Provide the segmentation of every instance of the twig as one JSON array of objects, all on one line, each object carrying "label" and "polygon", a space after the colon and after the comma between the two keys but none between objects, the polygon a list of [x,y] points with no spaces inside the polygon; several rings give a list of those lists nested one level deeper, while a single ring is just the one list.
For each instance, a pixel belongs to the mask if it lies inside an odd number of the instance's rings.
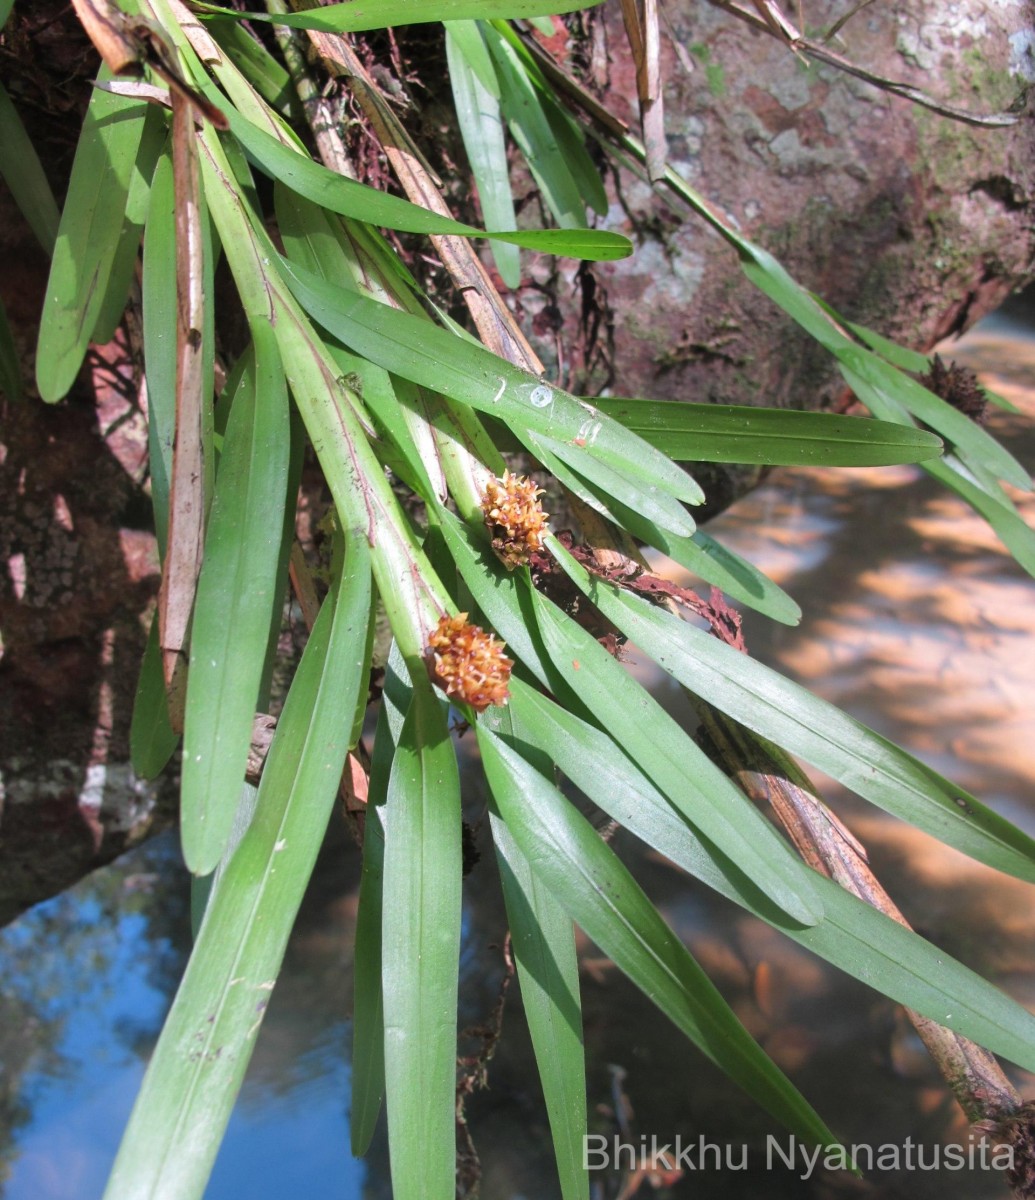
[{"label": "twig", "polygon": [[[814,786],[788,755],[698,699],[691,697],[711,743],[718,751],[726,770],[755,803],[768,803],[806,863],[905,928],[910,925],[870,869],[865,848],[818,797]],[[1017,1111],[1023,1102],[991,1054],[974,1043],[909,1008],[907,1014],[970,1121],[999,1120]]]},{"label": "twig", "polygon": [[1017,114],[1006,112],[987,114],[976,114],[939,100],[908,84],[892,80],[858,66],[821,43],[805,37],[789,20],[772,0],[754,0],[759,12],[752,12],[729,0],[710,0],[718,7],[752,26],[785,42],[792,51],[824,63],[890,93],[949,118],[971,125],[983,127],[1001,127],[1016,124],[1019,118]]}]

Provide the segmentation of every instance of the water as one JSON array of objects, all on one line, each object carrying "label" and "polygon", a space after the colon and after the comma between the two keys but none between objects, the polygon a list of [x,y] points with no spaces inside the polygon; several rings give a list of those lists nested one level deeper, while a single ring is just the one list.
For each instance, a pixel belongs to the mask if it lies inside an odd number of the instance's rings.
[{"label": "water", "polygon": [[[1030,702],[1035,636],[1030,584],[982,525],[913,468],[783,473],[710,527],[711,532],[758,563],[802,602],[806,620],[793,631],[748,617],[745,634],[752,651],[897,740],[1035,834],[1035,723]],[[188,951],[187,891],[174,840],[153,842],[0,932],[0,1194],[4,1200],[77,1200],[100,1195],[146,1062]],[[616,846],[758,1040],[848,1142],[966,1144],[967,1128],[896,1007],[816,960],[619,834]],[[390,1195],[383,1126],[362,1164],[348,1155],[350,1007],[358,856],[336,823],[304,908],[207,1195],[220,1200],[259,1200],[301,1193],[315,1200],[369,1200]],[[765,1166],[766,1137],[787,1138],[680,1037],[591,944],[581,939],[591,1128],[611,1135],[612,1063],[624,1070],[635,1136],[748,1147],[749,1170],[699,1170],[657,1193],[645,1181],[639,1194],[705,1197],[953,1197],[988,1200],[1008,1195],[994,1172],[875,1171],[865,1180]],[[921,932],[1029,1006],[1035,1006],[1031,889],[972,863],[827,784],[824,792],[869,848],[875,872]],[[517,995],[512,990],[488,1089],[468,1106],[487,1200],[556,1196],[549,1139]],[[1035,461],[1035,344],[1001,321],[988,323],[949,354],[980,366],[989,383],[1025,410],[1022,418],[996,414],[991,427],[1027,465]],[[503,913],[489,861],[466,880],[461,1026],[483,1022],[492,1010],[502,974]],[[690,719],[682,694],[654,675],[658,695],[672,711]],[[1031,1077],[1012,1072],[1021,1093],[1035,1093]],[[482,809],[474,793],[466,801],[475,819]]]}]

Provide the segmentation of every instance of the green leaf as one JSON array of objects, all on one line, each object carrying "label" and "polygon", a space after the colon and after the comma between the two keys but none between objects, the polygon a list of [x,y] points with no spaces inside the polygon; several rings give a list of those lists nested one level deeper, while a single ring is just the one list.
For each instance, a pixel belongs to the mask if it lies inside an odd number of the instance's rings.
[{"label": "green leaf", "polygon": [[809,878],[788,859],[781,838],[744,796],[667,713],[598,642],[593,634],[566,616],[551,602],[529,587],[530,597],[544,645],[551,659],[551,689],[566,703],[587,709],[603,729],[620,731],[624,750],[695,827],[738,863],[762,890],[790,916],[809,925],[823,916]]},{"label": "green leaf", "polygon": [[[455,22],[447,27],[446,47],[450,81],[457,119],[477,189],[484,222],[488,227],[504,230],[517,228],[502,120],[498,98],[481,83],[479,75],[469,63],[455,31],[458,27],[470,29],[484,51],[478,28],[473,22]],[[517,288],[520,283],[520,262],[518,248],[500,242],[492,247],[493,255],[501,276],[508,287]]]},{"label": "green leaf", "polygon": [[500,96],[499,81],[481,31],[481,25],[473,20],[446,22],[447,44],[451,41],[469,70],[474,72],[481,86],[498,103]]},{"label": "green leaf", "polygon": [[411,703],[395,753],[385,807],[382,943],[382,972],[385,1038],[385,1075],[393,1195],[400,1200],[453,1200],[455,1189],[455,1092],[457,997],[461,918],[461,827],[459,775],[444,706],[438,702],[425,675],[415,679]]},{"label": "green leaf", "polygon": [[1035,577],[1035,534],[1006,495],[992,495],[973,478],[962,463],[952,455],[947,455],[942,461],[924,464],[927,471],[951,490],[957,493],[986,520],[1020,566]]},{"label": "green leaf", "polygon": [[583,1048],[578,966],[572,920],[546,883],[535,875],[504,822],[494,813],[489,813],[520,984],[523,1010],[528,1024],[547,1107],[563,1200],[589,1200],[588,1179],[582,1162],[587,1129],[585,1058]]},{"label": "green leaf", "polygon": [[349,0],[349,3],[333,4],[315,11],[271,15],[259,12],[232,12],[213,4],[198,3],[193,6],[203,14],[238,19],[268,21],[294,28],[313,29],[329,32],[357,32],[393,26],[467,19],[524,18],[569,12],[594,6],[601,0]]},{"label": "green leaf", "polygon": [[232,131],[254,163],[268,175],[322,207],[345,216],[377,226],[421,234],[442,234],[491,239],[551,254],[597,261],[610,261],[629,256],[633,247],[623,236],[606,231],[576,228],[511,231],[487,231],[438,215],[408,201],[362,184],[331,171],[257,126],[224,104]]},{"label": "green leaf", "polygon": [[210,27],[213,35],[232,63],[263,98],[268,103],[282,115],[289,116],[296,105],[296,97],[290,75],[268,50],[237,21],[214,21]]},{"label": "green leaf", "polygon": [[783,624],[796,626],[801,618],[801,608],[787,593],[753,564],[730,550],[702,530],[698,530],[689,541],[664,538],[655,541],[656,548],[683,567],[736,600]]},{"label": "green leaf", "polygon": [[589,154],[582,131],[575,121],[556,101],[548,89],[540,89],[543,110],[562,156],[585,204],[601,217],[606,216],[609,208],[606,190],[600,170]]},{"label": "green leaf", "polygon": [[130,754],[133,770],[141,778],[150,780],[158,777],[170,760],[179,742],[179,735],[172,729],[169,716],[167,696],[158,637],[158,624],[156,616],[152,622],[141,665],[130,726]]},{"label": "green leaf", "polygon": [[[421,549],[367,439],[377,435],[355,392],[337,371],[337,365],[290,295],[280,273],[288,263],[279,257],[259,221],[252,222],[229,178],[229,166],[212,129],[205,126],[198,135],[206,195],[246,312],[252,321],[267,321],[273,324],[288,381],[328,482],[344,529],[362,533],[372,548],[373,570],[395,635],[408,661],[422,661],[428,633],[445,608],[444,592]],[[391,309],[375,304],[375,308],[388,313]]]},{"label": "green leaf", "polygon": [[951,443],[959,455],[976,474],[981,470],[1029,492],[1032,487],[1030,476],[1011,454],[979,425],[916,382],[861,347],[850,347],[837,353],[843,376],[858,397],[878,415],[882,415],[881,402],[886,399],[907,409],[911,415],[929,425]]},{"label": "green leaf", "polygon": [[374,738],[364,834],[362,871],[355,937],[353,1032],[350,1129],[352,1154],[357,1158],[367,1153],[375,1128],[385,1090],[384,1023],[382,977],[382,942],[385,811],[390,775],[412,693],[401,654],[393,644],[385,674],[384,690]]},{"label": "green leaf", "polygon": [[[555,90],[526,46],[509,23],[497,20],[493,22],[493,31],[500,36],[514,54],[516,66],[528,80],[536,95],[535,102],[545,117],[558,149],[584,202],[600,215],[606,215],[608,208],[607,196],[600,170],[588,153],[583,132],[571,115],[557,102]],[[552,20],[547,20],[550,30],[547,36],[552,37],[555,33]]]},{"label": "green leaf", "polygon": [[486,27],[483,32],[496,72],[500,88],[500,107],[512,135],[523,153],[547,206],[563,228],[580,229],[586,226],[585,202],[570,168],[568,160],[562,152],[543,106],[542,98],[532,83],[513,47],[494,29]]},{"label": "green leaf", "polygon": [[224,853],[247,760],[271,622],[280,607],[281,589],[277,574],[284,517],[290,438],[287,388],[274,334],[269,325],[254,323],[255,359],[235,397],[223,443],[194,610],[186,702],[181,797],[181,829],[185,861],[192,872],[202,876],[214,870]]},{"label": "green leaf", "polygon": [[813,877],[824,908],[823,921],[805,928],[789,920],[765,898],[736,865],[698,835],[607,736],[518,680],[512,680],[510,710],[521,735],[562,765],[567,777],[611,818],[681,868],[839,968],[882,993],[1031,1070],[1035,1059],[1035,1016],[947,954],[824,877]]},{"label": "green leaf", "polygon": [[165,155],[158,161],[152,181],[152,199],[145,228],[142,279],[142,316],[148,411],[148,438],[151,491],[159,549],[164,560],[169,518],[169,497],[175,428],[176,368],[176,294],[175,197],[171,156]]},{"label": "green leaf", "polygon": [[551,537],[549,547],[559,563],[599,609],[601,613],[692,692],[757,733],[804,759],[873,803],[986,864],[1035,882],[1035,842],[1013,825],[879,735],[812,693],[668,612],[590,575]]},{"label": "green leaf", "polygon": [[[578,457],[577,464],[570,464],[611,511],[628,510],[639,514],[644,521],[678,537],[689,537],[697,529],[694,520],[676,499],[653,487],[642,471],[633,473],[605,462],[599,462],[589,453]],[[545,449],[553,462],[572,458],[571,449],[552,437],[537,433],[528,438],[532,447]]]},{"label": "green leaf", "polygon": [[624,866],[583,817],[511,745],[491,732],[487,718],[477,724],[478,742],[496,808],[536,874],[582,928],[638,987],[642,989],[693,1043],[772,1114],[810,1144],[837,1145],[837,1141],[818,1116],[748,1034],[706,975],[659,915]]},{"label": "green leaf", "polygon": [[343,577],[324,603],[286,700],[261,781],[254,817],[212,893],[191,958],[142,1084],[105,1193],[106,1200],[159,1196],[166,1200],[187,1200],[201,1195],[252,1052],[302,896],[316,860],[333,807],[356,706],[366,700],[366,663],[363,658],[371,614],[370,557],[361,538],[349,543]]},{"label": "green leaf", "polygon": [[[429,503],[443,494],[433,486],[425,459],[418,451],[391,375],[382,368],[339,347],[331,346],[330,350],[338,366],[362,398],[364,405],[372,414],[399,454],[401,461],[396,464],[410,486]],[[406,387],[412,389],[413,385],[404,380],[399,380]]]},{"label": "green leaf", "polygon": [[[16,204],[47,254],[52,254],[58,232],[60,217],[58,207],[34,146],[6,90],[0,84],[0,173],[9,187]],[[6,19],[6,14],[0,11],[0,18]]]},{"label": "green leaf", "polygon": [[[572,919],[543,881],[536,876],[504,821],[494,811],[489,814],[524,1010],[544,1092],[564,1200],[588,1200],[588,1179],[582,1159],[587,1135],[586,1076],[578,963]],[[500,732],[517,735],[509,708],[496,710],[494,723]],[[536,768],[547,774],[551,766],[542,754]]]},{"label": "green leaf", "polygon": [[284,276],[301,305],[327,330],[359,354],[394,373],[511,424],[572,443],[564,447],[564,460],[577,464],[588,454],[611,466],[634,473],[677,498],[696,504],[703,497],[694,481],[668,459],[587,403],[543,382],[479,346],[418,318],[333,286],[283,260]]},{"label": "green leaf", "polygon": [[602,398],[596,401],[597,407],[677,461],[725,462],[772,465],[868,466],[918,462],[937,456],[942,450],[940,440],[931,433],[893,422],[791,410],[636,399]]},{"label": "green leaf", "polygon": [[4,27],[12,9],[14,0],[0,0],[0,30]]},{"label": "green leaf", "polygon": [[[896,367],[917,374],[926,374],[930,369],[931,363],[928,357],[920,353],[901,346],[887,338],[861,325],[849,322],[845,322],[848,329],[872,350]],[[817,298],[819,303],[824,303]]]},{"label": "green leaf", "polygon": [[148,104],[146,109],[144,125],[131,175],[123,223],[105,289],[105,295],[91,334],[91,341],[104,344],[110,341],[122,320],[136,271],[139,251],[149,208],[152,179],[159,156],[167,141],[167,128],[165,116],[157,106]]},{"label": "green leaf", "polygon": [[[142,101],[128,100],[97,88],[92,96],[78,144],[55,247],[40,324],[36,370],[37,383],[41,397],[51,404],[62,398],[74,383],[103,305],[112,268],[120,242],[129,190],[148,105]],[[100,79],[111,78],[105,70],[101,70]]]}]

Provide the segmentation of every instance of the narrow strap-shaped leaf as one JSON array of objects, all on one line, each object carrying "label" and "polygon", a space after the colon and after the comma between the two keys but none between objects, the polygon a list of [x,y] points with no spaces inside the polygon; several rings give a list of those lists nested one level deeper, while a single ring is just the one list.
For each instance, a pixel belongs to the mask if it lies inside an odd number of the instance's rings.
[{"label": "narrow strap-shaped leaf", "polygon": [[648,522],[678,537],[689,537],[696,529],[696,523],[679,501],[662,491],[652,490],[651,480],[644,472],[625,469],[597,460],[590,454],[573,454],[572,448],[551,437],[536,433],[534,443],[547,449],[553,457],[566,462],[584,478],[599,496],[638,513]]},{"label": "narrow strap-shaped leaf", "polygon": [[1008,497],[991,495],[969,474],[964,466],[952,455],[947,455],[943,460],[923,465],[926,471],[960,496],[984,518],[1020,566],[1030,575],[1035,576],[1035,532],[1024,520]]},{"label": "narrow strap-shaped leaf", "polygon": [[733,784],[652,697],[608,653],[592,635],[535,590],[529,592],[542,638],[551,658],[551,684],[556,695],[575,697],[604,729],[621,731],[624,750],[693,824],[743,868],[756,884],[789,915],[808,925],[821,918],[822,911],[808,878],[789,866],[780,837]]},{"label": "narrow strap-shaped leaf", "polygon": [[175,201],[172,160],[168,153],[159,160],[153,177],[151,202],[145,229],[142,286],[144,353],[147,389],[149,466],[156,533],[160,552],[164,559],[168,536],[169,498],[175,428],[176,361],[176,286]]},{"label": "narrow strap-shaped leaf", "polygon": [[[483,219],[487,227],[501,230],[516,229],[517,225],[501,114],[498,97],[483,85],[478,74],[469,63],[463,49],[464,43],[457,40],[456,27],[466,27],[485,50],[477,26],[472,22],[453,22],[447,28],[446,47],[450,81],[458,123],[477,188]],[[501,276],[508,288],[516,288],[520,282],[520,262],[518,248],[504,243],[493,243],[492,252]]]},{"label": "narrow strap-shaped leaf", "polygon": [[688,689],[755,732],[808,761],[871,802],[990,866],[1035,882],[1035,841],[1002,817],[836,707],[670,613],[601,580],[592,577],[552,538],[549,547],[562,566],[604,615]]},{"label": "narrow strap-shaped leaf", "polygon": [[855,323],[846,322],[847,328],[867,346],[898,368],[919,374],[926,373],[930,368],[930,359],[925,355],[902,346],[866,327]]},{"label": "narrow strap-shaped leaf", "polygon": [[975,472],[984,471],[1028,492],[1032,489],[1031,477],[1022,465],[981,426],[915,381],[869,351],[853,346],[838,352],[839,363],[846,380],[862,401],[880,415],[880,398],[887,397],[905,408],[916,418],[924,422],[953,444],[957,453]]},{"label": "narrow strap-shaped leaf", "polygon": [[[355,388],[367,408],[399,454],[395,466],[410,487],[428,502],[441,494],[432,484],[426,465],[414,442],[390,373],[362,358],[336,346],[330,346],[330,351],[345,377]],[[387,447],[382,443],[378,451],[385,454]],[[406,381],[400,381],[411,387]]]},{"label": "narrow strap-shaped leaf", "polygon": [[484,718],[475,728],[495,806],[535,872],[574,919],[629,978],[648,995],[690,1040],[780,1121],[810,1144],[837,1145],[837,1139],[793,1086],[751,1038],[701,968],[656,911],[623,864],[575,808],[507,742],[493,734]]},{"label": "narrow strap-shaped leaf", "polygon": [[692,536],[678,535],[650,520],[649,515],[656,505],[631,505],[620,502],[618,488],[597,485],[569,467],[555,454],[545,448],[544,440],[528,438],[528,442],[539,459],[575,496],[644,543],[660,551],[701,578],[726,592],[729,596],[781,623],[796,624],[800,618],[800,608],[782,589],[755,567],[699,530],[693,531]]},{"label": "narrow strap-shaped leaf", "polygon": [[[376,435],[355,393],[290,294],[279,272],[285,267],[258,221],[253,224],[228,178],[229,166],[212,129],[204,128],[199,135],[206,188],[210,207],[244,306],[251,319],[272,321],[288,381],[324,471],[344,528],[362,533],[372,548],[374,573],[395,635],[409,661],[422,660],[429,634],[445,607],[445,593],[420,548],[367,438]],[[373,306],[388,313],[386,305]]]},{"label": "narrow strap-shaped leaf", "polygon": [[158,635],[158,625],[156,617],[152,623],[141,664],[130,727],[130,756],[134,772],[143,779],[155,779],[169,762],[179,742],[179,737],[171,727]]},{"label": "narrow strap-shaped leaf", "polygon": [[839,327],[827,307],[821,305],[791,277],[772,255],[742,238],[732,238],[740,251],[744,273],[835,356],[849,383],[869,408],[871,397],[886,395],[959,446],[963,454],[1015,486],[1031,489],[1030,478],[1021,465],[984,430],[873,352],[853,341]]},{"label": "narrow strap-shaped leaf", "polygon": [[523,1004],[546,1102],[563,1200],[589,1200],[588,1178],[582,1162],[587,1130],[586,1081],[578,966],[571,916],[543,880],[536,876],[503,819],[495,812],[490,817]]},{"label": "narrow strap-shaped leaf", "polygon": [[482,33],[482,26],[476,20],[456,20],[443,23],[447,34],[447,40],[453,43],[454,50],[461,55],[468,69],[472,70],[482,87],[486,91],[498,102],[500,95],[500,84]]},{"label": "narrow strap-shaped leaf", "polygon": [[599,0],[351,0],[347,3],[334,4],[314,11],[272,15],[260,12],[232,12],[213,4],[198,3],[194,6],[204,13],[232,18],[271,21],[294,28],[313,29],[329,32],[356,32],[393,26],[468,19],[521,18],[563,13],[594,6]]},{"label": "narrow strap-shaped leaf", "polygon": [[586,226],[585,202],[566,159],[559,146],[539,95],[512,46],[494,28],[484,28],[484,37],[493,60],[500,86],[500,107],[510,130],[536,180],[545,203],[561,226],[567,228],[581,228]]},{"label": "narrow strap-shaped leaf", "polygon": [[850,975],[899,1002],[1031,1070],[1035,1059],[1035,1016],[946,953],[824,877],[813,877],[824,907],[824,920],[808,928],[789,921],[763,897],[737,866],[699,836],[629,760],[610,737],[516,679],[512,680],[510,708],[523,738],[541,748],[555,762],[562,763],[565,775],[612,819],[686,871]]},{"label": "narrow strap-shaped leaf", "polygon": [[[56,402],[69,391],[81,366],[106,293],[108,281],[120,239],[132,174],[148,106],[143,102],[117,96],[95,88],[81,132],[55,246],[40,325],[36,371],[39,393],[46,402]],[[103,68],[99,77],[111,78]]]},{"label": "narrow strap-shaped leaf", "polygon": [[212,22],[209,28],[213,35],[234,65],[263,98],[268,103],[284,116],[289,116],[297,101],[290,75],[257,38],[253,36],[236,20]]},{"label": "narrow strap-shaped leaf", "polygon": [[394,644],[389,655],[373,747],[363,846],[363,865],[356,922],[350,1129],[352,1154],[358,1158],[366,1153],[372,1139],[385,1090],[384,1026],[382,966],[383,877],[386,818],[385,805],[391,772],[406,713],[410,707],[412,690],[401,654]]},{"label": "narrow strap-shaped leaf", "polygon": [[[904,370],[921,375],[927,374],[931,368],[931,360],[928,356],[908,349],[863,326],[845,321],[847,328],[866,345],[891,364]],[[990,402],[1007,411],[1018,412],[1018,408],[1003,397],[983,386],[982,390]]]},{"label": "narrow strap-shaped leaf", "polygon": [[797,625],[801,618],[801,610],[797,602],[755,565],[729,549],[700,528],[691,539],[656,538],[653,543],[658,550],[706,582],[718,588],[730,597],[771,618],[786,625]]},{"label": "narrow strap-shaped leaf", "polygon": [[100,344],[110,342],[122,320],[136,270],[141,241],[149,208],[152,180],[159,156],[167,140],[166,116],[156,105],[147,105],[143,129],[130,178],[124,220],[105,289],[105,295],[91,334],[91,340]]},{"label": "narrow strap-shaped leaf", "polygon": [[[911,413],[952,440],[973,471],[984,469],[1024,490],[1031,490],[1031,480],[1026,470],[990,435],[873,351],[852,340],[844,330],[844,320],[795,281],[783,266],[768,252],[744,238],[684,180],[669,167],[665,180],[738,251],[745,275],[836,358],[844,374],[851,373],[850,385]],[[876,414],[896,419],[892,411]],[[860,398],[869,406],[869,400],[862,394]]]},{"label": "narrow strap-shaped leaf", "polygon": [[298,301],[321,325],[359,354],[395,373],[520,428],[528,428],[566,442],[566,461],[582,452],[599,458],[603,462],[651,478],[653,486],[689,503],[699,503],[703,494],[691,478],[668,459],[588,403],[534,377],[479,346],[419,318],[337,288],[285,260],[281,263],[284,275]]},{"label": "narrow strap-shaped leaf", "polygon": [[[608,208],[607,196],[600,170],[587,151],[584,133],[572,117],[557,101],[555,92],[512,26],[505,21],[495,20],[492,24],[494,30],[508,45],[514,53],[516,61],[532,86],[557,146],[584,202],[599,215],[606,215]],[[550,26],[549,38],[554,36],[552,22],[546,21]]]},{"label": "narrow strap-shaped leaf", "polygon": [[599,216],[606,216],[608,211],[608,199],[600,169],[590,156],[581,129],[574,120],[557,102],[548,90],[540,90],[543,108],[556,142],[585,204]]},{"label": "narrow strap-shaped leaf", "polygon": [[629,256],[632,244],[620,234],[581,227],[514,231],[502,230],[487,231],[439,215],[405,200],[336,174],[257,126],[226,105],[226,111],[233,132],[250,158],[261,170],[315,203],[339,214],[377,226],[421,234],[442,234],[491,239],[552,254],[595,261],[611,261]]},{"label": "narrow strap-shaped leaf", "polygon": [[342,580],[324,603],[286,700],[261,781],[254,818],[214,890],[192,954],[139,1093],[105,1195],[107,1200],[160,1196],[165,1200],[186,1200],[201,1196],[254,1046],[283,957],[284,950],[331,815],[357,704],[366,699],[366,663],[363,654],[372,613],[369,556],[361,538],[349,544]]},{"label": "narrow strap-shaped leaf", "polygon": [[48,256],[52,253],[60,222],[60,213],[37,153],[6,90],[0,84],[0,173],[9,187],[16,204]]},{"label": "narrow strap-shaped leaf", "polygon": [[280,608],[281,587],[277,575],[284,519],[290,438],[287,387],[273,329],[257,321],[252,328],[255,348],[254,371],[235,396],[223,444],[194,611],[185,719],[181,796],[181,833],[186,864],[196,874],[209,874],[224,854],[239,788],[244,776],[272,617]]},{"label": "narrow strap-shaped leaf", "polygon": [[791,410],[636,399],[602,398],[596,401],[598,407],[677,461],[729,462],[780,465],[870,466],[922,461],[939,455],[942,447],[938,437],[926,431],[892,422]]},{"label": "narrow strap-shaped leaf", "polygon": [[[957,444],[960,454],[975,473],[983,467],[997,477],[1030,491],[1032,481],[1023,467],[989,435],[874,352],[852,340],[845,332],[843,318],[799,285],[771,254],[744,238],[676,172],[668,168],[665,181],[737,250],[745,275],[835,357],[843,371],[854,372],[856,384],[900,410],[898,415],[888,412],[876,414],[899,420],[903,406]],[[960,425],[960,421],[970,425],[969,429]]]},{"label": "narrow strap-shaped leaf", "polygon": [[393,1194],[399,1200],[452,1200],[455,1193],[455,1061],[461,906],[461,832],[459,776],[444,707],[436,699],[426,677],[415,679],[410,709],[396,748],[385,807],[386,827],[383,876],[382,971],[384,1001],[386,1106],[388,1113]]}]

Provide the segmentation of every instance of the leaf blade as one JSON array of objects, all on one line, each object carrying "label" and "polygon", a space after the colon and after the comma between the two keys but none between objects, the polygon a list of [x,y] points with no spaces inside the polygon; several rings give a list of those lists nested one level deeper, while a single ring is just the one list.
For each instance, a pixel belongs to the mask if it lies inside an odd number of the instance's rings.
[{"label": "leaf blade", "polygon": [[928,432],[888,421],[789,410],[634,399],[601,398],[596,405],[675,460],[785,465],[868,466],[915,462],[936,456],[942,451],[939,439]]},{"label": "leaf blade", "polygon": [[455,1191],[455,1062],[461,904],[460,784],[455,755],[442,708],[425,679],[415,680],[410,710],[403,725],[391,770],[385,807],[386,833],[384,852],[382,931],[382,979],[385,1039],[385,1082],[393,1192],[401,1200],[451,1200]]},{"label": "leaf blade", "polygon": [[287,387],[273,329],[258,322],[253,327],[255,366],[235,395],[224,440],[195,602],[187,690],[181,794],[181,829],[185,861],[196,875],[210,874],[222,857],[231,831],[237,796],[245,771],[271,624],[279,611],[281,592],[277,575],[285,510],[290,441]]},{"label": "leaf blade", "polygon": [[40,396],[50,404],[64,397],[75,381],[103,303],[123,224],[132,171],[144,125],[147,105],[94,89],[77,149],[55,246],[39,333],[36,374]]},{"label": "leaf blade", "polygon": [[828,879],[819,876],[815,881],[824,906],[824,919],[809,928],[789,921],[766,901],[735,864],[702,839],[607,736],[519,681],[513,682],[510,710],[520,725],[520,735],[535,742],[553,761],[563,763],[565,774],[612,819],[693,876],[762,919],[796,942],[869,986],[1028,1069],[1035,1063],[1035,1015],[911,930],[895,922]]},{"label": "leaf blade", "polygon": [[591,576],[552,538],[549,548],[571,578],[588,594],[603,613],[688,689],[765,738],[812,763],[866,799],[988,865],[1035,882],[1035,842],[991,810],[831,704],[664,610]]},{"label": "leaf blade", "polygon": [[619,860],[581,815],[505,740],[496,736],[484,719],[475,727],[495,805],[536,872],[586,932],[630,979],[640,987],[682,1032],[771,1113],[811,1143],[836,1146],[836,1138],[748,1034],[684,946],[675,937]]},{"label": "leaf blade", "polygon": [[364,696],[365,664],[362,653],[372,612],[369,557],[359,538],[349,545],[343,579],[322,607],[283,710],[261,781],[254,817],[212,893],[195,946],[136,1101],[105,1194],[106,1200],[126,1200],[148,1195],[184,1200],[202,1193],[239,1088],[299,904],[326,830],[348,746],[352,710]]}]

